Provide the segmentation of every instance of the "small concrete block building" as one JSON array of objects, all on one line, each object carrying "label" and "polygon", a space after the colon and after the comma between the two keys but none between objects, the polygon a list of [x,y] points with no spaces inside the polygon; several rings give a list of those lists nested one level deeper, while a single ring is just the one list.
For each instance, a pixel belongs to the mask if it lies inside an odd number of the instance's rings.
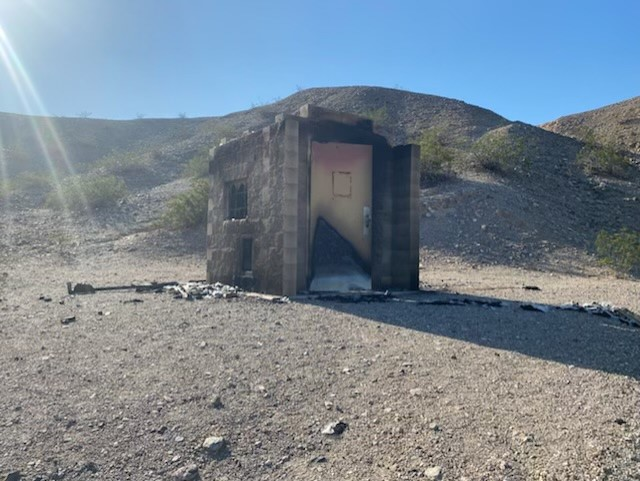
[{"label": "small concrete block building", "polygon": [[390,146],[384,137],[373,132],[371,120],[306,104],[294,115],[278,115],[274,124],[221,145],[214,150],[210,162],[210,191],[207,233],[207,278],[210,283],[218,281],[265,293],[287,295],[316,291],[380,290],[414,290],[418,289],[419,241],[419,147],[412,145]]}]

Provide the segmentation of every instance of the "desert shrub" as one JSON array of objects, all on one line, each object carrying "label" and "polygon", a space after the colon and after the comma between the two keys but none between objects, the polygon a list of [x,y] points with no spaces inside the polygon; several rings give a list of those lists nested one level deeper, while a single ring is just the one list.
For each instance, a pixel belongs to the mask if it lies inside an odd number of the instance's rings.
[{"label": "desert shrub", "polygon": [[370,109],[362,112],[358,115],[368,118],[372,120],[375,125],[382,125],[388,121],[388,113],[387,108],[385,106],[378,108],[374,109]]},{"label": "desert shrub", "polygon": [[99,176],[77,175],[66,179],[60,186],[60,188],[50,193],[45,204],[47,207],[60,209],[66,207],[74,211],[78,211],[98,209],[111,207],[115,205],[123,198],[127,195],[127,189],[123,180],[113,176]]},{"label": "desert shrub", "polygon": [[208,177],[209,169],[209,154],[208,150],[201,150],[188,162],[184,169],[183,174],[185,177],[196,178],[204,178]]},{"label": "desert shrub", "polygon": [[11,189],[17,191],[39,191],[45,193],[52,189],[53,181],[51,174],[40,172],[28,171],[30,172],[23,172],[17,175],[11,182]]},{"label": "desert shrub", "polygon": [[12,179],[5,179],[0,184],[0,196],[8,196],[14,193],[29,192],[38,192],[42,194],[46,194],[51,190],[54,183],[52,176],[48,173],[31,171],[27,171],[19,174]]},{"label": "desert shrub", "polygon": [[576,156],[576,162],[582,167],[586,174],[590,175],[597,174],[621,178],[627,177],[629,171],[630,163],[624,156],[617,152],[616,148],[610,144],[599,144],[593,131],[588,131],[583,134],[583,140],[585,144]]},{"label": "desert shrub", "polygon": [[500,174],[506,174],[515,172],[521,170],[526,170],[528,163],[525,153],[525,146],[523,140],[503,133],[489,132],[476,141],[472,146],[471,151],[472,162],[481,169]]},{"label": "desert shrub", "polygon": [[596,246],[596,252],[602,264],[609,266],[622,273],[629,274],[636,274],[640,273],[640,231],[635,231],[625,228],[611,233],[603,230],[598,233],[595,244]]},{"label": "desert shrub", "polygon": [[169,200],[166,208],[157,225],[159,227],[178,230],[195,227],[202,225],[206,222],[207,216],[209,192],[209,183],[208,179],[193,179],[190,189],[177,195]]},{"label": "desert shrub", "polygon": [[455,155],[453,150],[445,145],[439,132],[433,129],[428,129],[423,132],[417,142],[420,147],[420,177],[421,183],[435,182],[444,179],[453,175],[453,166],[455,159]]},{"label": "desert shrub", "polygon": [[151,160],[154,155],[148,154],[128,152],[114,152],[100,160],[94,164],[93,168],[96,169],[100,168],[107,173],[112,175],[125,177],[130,175],[147,171],[150,167]]}]

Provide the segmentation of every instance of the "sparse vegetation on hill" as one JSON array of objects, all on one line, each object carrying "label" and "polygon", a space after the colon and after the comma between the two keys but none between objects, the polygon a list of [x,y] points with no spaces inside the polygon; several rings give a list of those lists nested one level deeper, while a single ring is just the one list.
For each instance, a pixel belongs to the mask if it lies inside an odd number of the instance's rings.
[{"label": "sparse vegetation on hill", "polygon": [[207,178],[209,171],[209,149],[205,148],[198,152],[187,164],[182,174],[186,177],[193,178]]},{"label": "sparse vegetation on hill", "polygon": [[0,183],[0,195],[6,196],[15,193],[37,192],[41,194],[45,194],[50,191],[54,183],[51,175],[44,172],[34,171],[25,171],[10,179],[4,179],[4,182]]},{"label": "sparse vegetation on hill", "polygon": [[192,181],[190,189],[176,196],[169,201],[166,209],[157,224],[157,227],[176,230],[196,227],[205,223],[207,218],[207,211],[209,192],[209,180],[205,178],[197,178]]},{"label": "sparse vegetation on hill", "polygon": [[588,175],[598,174],[621,178],[627,177],[631,166],[627,158],[623,155],[611,144],[603,144],[598,142],[592,129],[581,136],[585,144],[578,154],[576,160]]},{"label": "sparse vegetation on hill", "polygon": [[502,131],[500,132],[490,132],[484,135],[474,143],[471,149],[471,156],[473,164],[484,170],[503,175],[526,169],[528,164],[526,154],[524,141],[522,139],[508,135],[507,132]]},{"label": "sparse vegetation on hill", "polygon": [[586,142],[588,134],[593,134],[601,144],[612,146],[617,151],[624,151],[640,156],[640,97],[635,97],[624,101],[586,112],[566,116],[544,124],[540,127],[560,134],[570,136]]},{"label": "sparse vegetation on hill", "polygon": [[91,166],[93,170],[103,168],[108,174],[119,176],[124,176],[146,172],[151,168],[151,164],[153,153],[118,152],[114,152],[106,156]]},{"label": "sparse vegetation on hill", "polygon": [[420,147],[420,179],[422,184],[433,183],[451,177],[454,173],[453,169],[455,158],[455,154],[453,150],[445,145],[442,139],[442,133],[435,129],[426,129],[416,142]]},{"label": "sparse vegetation on hill", "polygon": [[626,228],[620,230],[615,232],[600,231],[596,239],[596,248],[597,254],[602,264],[609,266],[622,273],[627,274],[640,274],[640,231],[636,231]]},{"label": "sparse vegetation on hill", "polygon": [[101,176],[80,175],[66,178],[59,187],[61,188],[52,190],[47,198],[45,205],[50,208],[58,209],[62,209],[66,208],[76,212],[113,207],[123,198],[127,195],[127,189],[123,180],[114,176]]},{"label": "sparse vegetation on hill", "polygon": [[363,117],[368,118],[373,121],[374,125],[379,126],[383,125],[388,122],[389,118],[389,114],[386,106],[383,107],[368,109],[359,113]]}]

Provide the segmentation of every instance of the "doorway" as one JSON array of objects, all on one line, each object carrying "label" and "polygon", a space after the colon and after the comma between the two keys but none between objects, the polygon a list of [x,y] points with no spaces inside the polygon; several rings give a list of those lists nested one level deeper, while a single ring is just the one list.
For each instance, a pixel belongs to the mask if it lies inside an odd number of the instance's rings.
[{"label": "doorway", "polygon": [[371,289],[372,221],[372,145],[312,142],[311,148],[309,249],[311,262],[309,287],[310,291],[341,291]]}]

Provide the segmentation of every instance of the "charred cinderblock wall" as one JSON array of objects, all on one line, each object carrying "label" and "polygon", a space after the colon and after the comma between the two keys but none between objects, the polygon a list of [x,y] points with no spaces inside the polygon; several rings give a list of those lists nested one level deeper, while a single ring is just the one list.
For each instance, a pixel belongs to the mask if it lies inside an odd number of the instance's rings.
[{"label": "charred cinderblock wall", "polygon": [[[216,148],[210,163],[210,179],[211,183],[207,237],[207,278],[209,282],[220,281],[267,293],[290,295],[305,291],[308,287],[311,273],[310,264],[309,194],[310,156],[312,142],[335,142],[371,145],[373,156],[372,243],[371,276],[373,289],[418,289],[419,213],[419,148],[411,145],[392,148],[383,136],[373,133],[370,120],[311,107],[301,109],[301,116],[282,115],[275,124]],[[229,184],[246,183],[247,199],[246,217],[239,219],[229,218]],[[251,272],[243,262],[243,239],[251,239]]]},{"label": "charred cinderblock wall", "polygon": [[[282,147],[284,132],[282,124],[276,124],[259,131],[234,140],[215,149],[210,165],[210,196],[208,210],[207,245],[207,278],[209,282],[218,281],[242,286],[259,291],[278,294],[282,292],[283,284],[282,266],[284,214],[282,210],[284,191],[283,173],[284,158]],[[243,182],[246,186],[246,217],[241,219],[228,218],[229,186],[234,183],[238,184]],[[243,239],[251,239],[251,272],[244,271],[242,263]]]}]

